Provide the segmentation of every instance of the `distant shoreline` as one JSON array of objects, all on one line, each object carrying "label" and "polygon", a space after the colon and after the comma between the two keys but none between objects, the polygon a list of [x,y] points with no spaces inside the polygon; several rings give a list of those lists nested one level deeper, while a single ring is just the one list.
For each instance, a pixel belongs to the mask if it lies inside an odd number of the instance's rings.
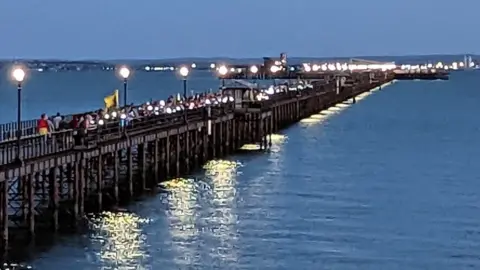
[{"label": "distant shoreline", "polygon": [[[162,67],[166,69],[178,67],[184,65],[190,65],[194,62],[197,70],[209,70],[212,63],[218,64],[222,63],[243,65],[254,64],[262,64],[263,58],[240,58],[218,57],[207,58],[193,57],[186,57],[184,58],[159,59],[145,60],[147,59],[102,60],[84,60],[24,59],[0,60],[0,69],[4,69],[17,64],[21,64],[32,70],[51,71],[78,71],[99,70],[110,71],[121,65],[126,65],[135,70],[144,70],[146,66],[157,67]],[[387,62],[405,63],[409,64],[444,61],[463,61],[465,55],[461,54],[443,55],[422,55],[400,56],[372,56],[350,57],[289,57],[287,61],[291,64],[296,65],[306,62],[323,62],[327,61],[340,62],[347,61],[352,58],[357,58],[376,61]],[[469,55],[474,60],[480,58],[478,55]]]}]

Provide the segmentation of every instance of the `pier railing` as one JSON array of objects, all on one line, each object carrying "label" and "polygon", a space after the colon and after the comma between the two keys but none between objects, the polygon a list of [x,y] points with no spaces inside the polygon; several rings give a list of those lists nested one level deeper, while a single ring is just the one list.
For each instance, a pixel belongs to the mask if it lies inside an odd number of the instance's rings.
[{"label": "pier railing", "polygon": [[[17,122],[12,122],[10,123],[0,124],[0,142],[8,140],[13,139],[16,137],[17,127]],[[22,134],[21,135],[22,137],[34,135],[38,133],[37,130],[37,120],[26,120],[21,122],[21,130]]]},{"label": "pier railing", "polygon": [[[91,147],[108,140],[115,140],[124,136],[128,136],[159,129],[163,129],[179,125],[185,124],[184,116],[184,112],[180,111],[172,114],[164,114],[154,115],[136,118],[127,124],[122,119],[115,120],[111,120],[93,130],[87,130],[85,136],[76,136],[80,130],[70,130],[55,132],[48,135],[34,135],[27,137],[22,137],[20,141],[20,153],[19,157],[24,160],[32,159],[59,153],[60,152],[73,150],[76,146]],[[207,109],[211,110],[210,117],[214,117],[233,112],[233,104],[223,104],[220,106],[203,107],[187,111],[187,122],[194,122],[207,120],[208,116]],[[10,140],[8,141],[0,142],[0,166],[9,164],[15,161],[18,154],[17,140]],[[75,141],[81,139],[81,142]]]},{"label": "pier railing", "polygon": [[[56,154],[60,152],[73,150],[77,146],[88,147],[92,147],[108,140],[118,140],[125,136],[136,135],[159,129],[167,129],[171,127],[185,124],[184,115],[183,110],[172,114],[166,114],[152,115],[134,119],[127,123],[121,119],[105,121],[105,124],[100,126],[93,130],[88,130],[84,136],[76,136],[77,130],[69,130],[52,133],[48,135],[35,135],[21,138],[20,143],[20,157],[25,160]],[[244,101],[243,108],[250,108],[267,109],[277,104],[295,99],[304,99],[314,95],[330,99],[329,95],[334,95],[336,91],[333,89],[332,85],[326,84],[299,91],[287,91],[270,95],[268,99],[264,100]],[[216,117],[233,112],[234,103],[227,103],[194,109],[187,111],[187,122],[207,121],[208,117],[207,109],[210,109],[210,117]],[[0,166],[9,164],[13,162],[17,156],[17,140],[10,140],[8,141],[0,142]],[[358,90],[365,89],[366,85],[359,84],[353,87],[342,88],[340,91],[344,95],[354,95]],[[81,142],[75,141],[81,139]]]}]

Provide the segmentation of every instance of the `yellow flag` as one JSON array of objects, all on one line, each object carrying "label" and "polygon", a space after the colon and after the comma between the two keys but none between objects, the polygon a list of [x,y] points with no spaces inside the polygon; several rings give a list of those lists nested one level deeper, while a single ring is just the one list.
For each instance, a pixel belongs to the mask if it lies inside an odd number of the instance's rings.
[{"label": "yellow flag", "polygon": [[118,108],[119,106],[118,90],[115,90],[113,94],[106,97],[104,99],[105,106],[107,110],[111,108]]}]

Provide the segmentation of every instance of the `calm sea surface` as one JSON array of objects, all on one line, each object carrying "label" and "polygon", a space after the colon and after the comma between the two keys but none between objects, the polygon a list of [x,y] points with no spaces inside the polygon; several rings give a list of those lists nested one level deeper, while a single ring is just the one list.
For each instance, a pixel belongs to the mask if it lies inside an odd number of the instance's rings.
[{"label": "calm sea surface", "polygon": [[[473,72],[453,74],[450,81],[400,82],[374,93],[355,104],[316,122],[312,121],[297,124],[275,137],[275,144],[271,152],[236,156],[211,164],[207,169],[190,176],[194,180],[130,206],[127,213],[106,215],[100,218],[92,218],[90,234],[62,238],[57,245],[36,257],[30,264],[37,269],[345,269],[480,269],[480,177],[478,171],[480,160],[479,90],[480,74]],[[29,111],[33,116],[47,106],[53,106],[52,111],[91,108],[94,99],[100,108],[103,95],[119,84],[113,76],[73,73],[56,75],[49,78],[34,78],[26,88],[25,102],[33,105]],[[137,101],[162,93],[177,92],[181,85],[173,76],[136,74],[147,78],[141,83],[132,81],[132,99]],[[218,82],[198,77],[198,86],[216,87]],[[5,93],[3,84],[0,100],[15,98],[12,93]],[[34,86],[35,81],[44,85]]]}]

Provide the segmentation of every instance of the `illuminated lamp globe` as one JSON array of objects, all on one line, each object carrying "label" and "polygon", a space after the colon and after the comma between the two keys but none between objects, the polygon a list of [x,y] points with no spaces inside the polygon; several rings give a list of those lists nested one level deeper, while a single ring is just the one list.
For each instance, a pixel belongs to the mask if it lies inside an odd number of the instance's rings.
[{"label": "illuminated lamp globe", "polygon": [[228,72],[228,70],[226,66],[221,66],[218,71],[219,74],[223,76],[227,74]]},{"label": "illuminated lamp globe", "polygon": [[270,70],[272,73],[275,73],[279,71],[281,69],[279,67],[274,65],[274,66],[271,67]]},{"label": "illuminated lamp globe", "polygon": [[183,77],[187,77],[189,73],[189,69],[188,68],[184,66],[185,67],[181,67],[179,71],[180,75]]},{"label": "illuminated lamp globe", "polygon": [[15,68],[12,73],[12,76],[15,81],[19,83],[23,82],[25,78],[25,71],[21,68]]},{"label": "illuminated lamp globe", "polygon": [[254,74],[256,74],[258,71],[258,67],[254,65],[250,67],[250,72]]},{"label": "illuminated lamp globe", "polygon": [[124,79],[128,79],[129,75],[130,77],[130,72],[129,68],[125,67],[122,67],[119,71],[120,76]]}]

